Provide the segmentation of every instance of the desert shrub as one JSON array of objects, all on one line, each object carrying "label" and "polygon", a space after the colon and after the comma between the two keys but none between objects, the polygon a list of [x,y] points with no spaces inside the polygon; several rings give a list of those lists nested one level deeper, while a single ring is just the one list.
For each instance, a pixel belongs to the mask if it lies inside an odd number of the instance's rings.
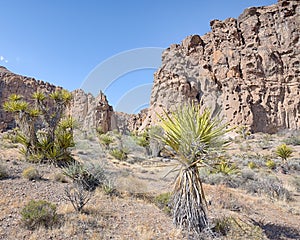
[{"label": "desert shrub", "polygon": [[6,167],[4,165],[0,164],[0,180],[3,179],[7,178],[8,177],[8,173]]},{"label": "desert shrub", "polygon": [[243,125],[239,127],[236,131],[236,133],[237,133],[244,139],[248,139],[251,134],[249,126]]},{"label": "desert shrub", "polygon": [[288,164],[288,168],[291,170],[300,171],[300,159],[294,158],[293,161],[289,161]]},{"label": "desert shrub", "polygon": [[259,178],[258,178],[253,181],[247,181],[243,187],[248,193],[262,195],[262,194],[266,195],[272,199],[283,200],[287,201],[292,200],[292,197],[290,193],[282,184],[276,177],[273,177],[269,176],[271,177]]},{"label": "desert shrub", "polygon": [[162,137],[164,133],[163,129],[159,126],[151,126],[148,131],[149,133],[150,145],[149,145],[152,157],[156,157],[160,155],[160,153],[162,150],[164,146],[163,142],[161,141],[161,137]]},{"label": "desert shrub", "polygon": [[77,182],[76,181],[70,189],[70,187],[66,187],[65,190],[65,195],[64,199],[70,202],[75,210],[75,211],[80,212],[82,212],[85,205],[90,201],[91,197],[92,196],[90,191],[87,191],[83,185]]},{"label": "desert shrub", "polygon": [[111,179],[112,178],[107,178],[107,179],[102,186],[102,189],[105,194],[111,196],[118,196],[119,194],[119,193],[115,185],[115,180]]},{"label": "desert shrub", "polygon": [[22,145],[21,153],[23,153],[27,160],[39,161],[47,161],[59,165],[63,164],[72,160],[69,148],[74,146],[73,135],[74,120],[70,117],[64,118],[64,113],[71,100],[72,94],[64,90],[57,90],[47,96],[41,92],[35,92],[32,96],[33,101],[25,101],[21,95],[13,94],[9,97],[9,100],[4,103],[3,107],[5,110],[14,114],[15,120],[18,127],[14,133],[15,141]]},{"label": "desert shrub", "polygon": [[98,138],[100,143],[105,149],[109,149],[110,145],[111,144],[115,141],[114,140],[112,136],[111,136],[108,133],[104,134],[98,135]]},{"label": "desert shrub", "polygon": [[292,184],[295,188],[298,193],[300,192],[300,177],[296,176],[292,179],[291,184],[292,182]]},{"label": "desert shrub", "polygon": [[36,200],[30,200],[21,211],[21,220],[25,227],[32,230],[37,228],[38,227],[42,226],[47,228],[51,227],[55,224],[56,224],[58,220],[58,216],[56,212],[56,206],[53,204],[49,202],[42,200],[34,201]]},{"label": "desert shrub", "polygon": [[166,192],[168,193],[162,193],[158,195],[154,198],[154,203],[161,209],[166,213],[169,214],[171,213],[171,198],[172,196],[170,192]]},{"label": "desert shrub", "polygon": [[213,185],[226,185],[227,187],[236,188],[240,186],[241,185],[240,180],[241,182],[239,175],[233,174],[230,175],[226,175],[222,173],[212,173],[214,174],[209,173],[205,178],[203,176],[203,181],[208,184]]},{"label": "desert shrub", "polygon": [[54,176],[54,180],[58,182],[65,183],[67,183],[68,182],[65,175],[64,174],[60,172],[61,173],[56,173]]},{"label": "desert shrub", "polygon": [[297,132],[295,133],[289,137],[285,139],[284,138],[284,142],[288,145],[292,145],[295,146],[300,145],[300,132]]},{"label": "desert shrub", "polygon": [[232,217],[228,217],[222,216],[222,217],[214,219],[213,218],[212,225],[213,225],[212,230],[216,233],[220,235],[226,236],[230,230],[232,223],[233,219]]},{"label": "desert shrub", "polygon": [[146,154],[149,155],[150,155],[150,142],[148,129],[146,130],[140,134],[137,134],[139,135],[133,137],[137,145],[141,146],[142,147],[146,150]]},{"label": "desert shrub", "polygon": [[22,173],[22,176],[27,179],[31,181],[32,180],[37,180],[41,179],[41,176],[38,170],[34,167],[29,167],[25,169],[24,169]]},{"label": "desert shrub", "polygon": [[268,137],[264,137],[261,141],[259,141],[258,145],[261,149],[265,150],[263,149],[269,149],[273,147],[271,146],[273,146],[271,141],[270,141]]},{"label": "desert shrub", "polygon": [[96,133],[99,135],[101,135],[105,133],[102,127],[101,126],[97,126],[99,127],[96,127]]},{"label": "desert shrub", "polygon": [[276,168],[276,164],[273,160],[269,159],[265,162],[265,164],[268,168],[273,170],[274,169]]},{"label": "desert shrub", "polygon": [[283,163],[286,163],[288,158],[292,155],[293,151],[292,148],[289,147],[285,144],[283,144],[279,146],[276,149],[276,155],[282,159]]},{"label": "desert shrub", "polygon": [[251,168],[249,169],[243,169],[241,172],[241,177],[247,181],[248,180],[254,180],[256,178],[256,174]]},{"label": "desert shrub", "polygon": [[119,160],[126,160],[128,157],[128,153],[127,149],[123,148],[120,149],[116,148],[109,151],[109,153],[110,155]]},{"label": "desert shrub", "polygon": [[248,167],[251,169],[257,168],[257,166],[255,162],[251,161],[248,162]]},{"label": "desert shrub", "polygon": [[67,167],[63,168],[63,174],[69,177],[73,180],[73,182],[83,186],[85,190],[93,191],[98,186],[100,186],[105,182],[106,178],[103,167],[99,165],[90,164],[86,165],[76,162],[68,165]]}]

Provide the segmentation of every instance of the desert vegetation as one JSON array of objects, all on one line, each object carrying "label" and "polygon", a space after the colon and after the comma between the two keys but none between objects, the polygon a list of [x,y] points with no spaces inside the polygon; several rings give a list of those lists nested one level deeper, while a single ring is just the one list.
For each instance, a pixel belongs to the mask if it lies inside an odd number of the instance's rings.
[{"label": "desert vegetation", "polygon": [[[56,128],[40,134],[40,130],[48,126],[40,112],[33,118],[38,128],[27,137],[28,131],[19,130],[1,134],[0,160],[1,208],[3,213],[0,236],[5,239],[14,239],[18,238],[33,239],[39,238],[82,239],[276,239],[283,235],[286,239],[299,239],[299,178],[300,166],[299,145],[288,143],[287,139],[295,139],[289,132],[270,135],[264,134],[251,134],[243,128],[242,131],[231,131],[223,121],[208,110],[192,105],[184,105],[176,111],[160,115],[161,124],[150,128],[143,132],[125,135],[115,131],[105,133],[98,130],[88,132],[84,132],[69,119],[65,118],[62,113],[56,121]],[[44,140],[51,139],[48,133],[54,137],[49,149],[57,148],[59,155],[49,155],[41,145],[40,137],[45,136]],[[14,96],[6,106],[7,110],[21,103],[21,98]],[[21,136],[28,140],[32,135],[37,138],[36,142],[15,140]],[[60,134],[66,133],[73,141],[61,141]],[[25,109],[16,107],[21,114],[29,115],[29,105]],[[26,123],[24,129],[31,129]],[[63,121],[71,121],[71,125]]]},{"label": "desert vegetation", "polygon": [[14,134],[11,136],[15,142],[19,143],[23,146],[20,150],[25,156],[27,160],[37,162],[48,161],[58,165],[65,164],[71,161],[71,156],[69,148],[74,146],[73,137],[73,128],[74,124],[73,119],[69,116],[64,116],[64,113],[72,98],[72,94],[64,90],[58,90],[46,96],[43,92],[35,92],[32,96],[32,102],[25,101],[21,95],[13,94],[10,96],[8,101],[4,103],[3,108],[7,111],[13,113],[18,127],[14,129]]}]

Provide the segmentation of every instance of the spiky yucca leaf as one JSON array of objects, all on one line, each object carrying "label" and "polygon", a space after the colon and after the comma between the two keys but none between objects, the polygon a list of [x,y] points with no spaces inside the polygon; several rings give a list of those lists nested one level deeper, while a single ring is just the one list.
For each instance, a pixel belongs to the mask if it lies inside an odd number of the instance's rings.
[{"label": "spiky yucca leaf", "polygon": [[30,116],[35,118],[39,116],[40,116],[41,113],[39,109],[30,109],[28,113],[29,113]]},{"label": "spiky yucca leaf", "polygon": [[73,129],[75,125],[75,120],[70,116],[68,117],[67,117],[63,119],[59,122],[58,126],[64,130],[69,129]]},{"label": "spiky yucca leaf", "polygon": [[285,144],[281,144],[283,145],[278,146],[276,150],[276,155],[280,157],[280,159],[281,157],[283,161],[286,162],[288,158],[292,155],[293,151],[292,148],[289,147]]},{"label": "spiky yucca leaf", "polygon": [[61,92],[60,91],[57,91],[53,92],[49,95],[51,99],[55,100],[55,101],[59,100],[61,96]]},{"label": "spiky yucca leaf", "polygon": [[210,111],[206,109],[202,112],[200,106],[190,105],[184,105],[174,112],[170,114],[166,113],[158,116],[162,120],[161,125],[165,132],[165,135],[161,137],[164,143],[172,148],[180,157],[180,162],[185,165],[188,166],[202,158],[209,152],[217,149],[225,145],[226,141],[221,137],[230,130],[226,130],[227,124],[222,124],[222,121],[216,117],[213,118]]},{"label": "spiky yucca leaf", "polygon": [[28,108],[28,103],[22,100],[13,101],[12,100],[5,102],[3,105],[4,110],[10,112],[15,112],[26,111]]},{"label": "spiky yucca leaf", "polygon": [[163,142],[174,150],[178,155],[178,159],[181,164],[181,168],[175,180],[173,192],[173,220],[176,225],[182,228],[185,228],[198,234],[204,229],[208,227],[208,222],[205,208],[206,204],[205,196],[199,172],[200,163],[204,162],[212,152],[222,148],[226,143],[222,136],[230,130],[226,130],[227,124],[222,124],[221,119],[212,116],[211,112],[207,109],[202,110],[199,106],[188,104],[178,108],[175,112],[168,114],[165,110],[164,115],[158,115],[161,120],[161,125],[164,130],[164,135],[160,137]]},{"label": "spiky yucca leaf", "polygon": [[71,102],[70,101],[72,100],[72,94],[66,90],[62,90],[61,93],[62,100],[67,104]]},{"label": "spiky yucca leaf", "polygon": [[46,97],[44,93],[38,91],[34,93],[33,92],[32,98],[38,101],[42,101],[45,100]]},{"label": "spiky yucca leaf", "polygon": [[23,97],[21,95],[15,94],[11,94],[9,97],[9,101],[20,101]]}]

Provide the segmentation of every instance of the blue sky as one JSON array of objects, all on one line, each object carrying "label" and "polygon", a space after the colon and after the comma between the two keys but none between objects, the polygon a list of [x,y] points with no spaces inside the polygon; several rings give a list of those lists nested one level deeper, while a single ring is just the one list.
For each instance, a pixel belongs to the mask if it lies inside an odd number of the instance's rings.
[{"label": "blue sky", "polygon": [[[68,0],[0,0],[1,11],[0,16],[0,64],[6,67],[13,72],[43,80],[63,87],[69,90],[80,88],[91,71],[111,57],[122,52],[133,49],[150,47],[167,48],[170,44],[179,43],[187,36],[193,34],[203,35],[210,30],[209,24],[210,20],[217,19],[223,20],[229,17],[238,17],[246,7],[276,4],[277,0],[212,0],[208,1],[192,0],[129,0],[125,1],[117,0],[78,0],[74,1]],[[154,70],[148,69],[128,73],[114,82],[105,92],[109,101],[114,107],[120,99],[128,90],[138,86],[152,83]],[[147,96],[151,93],[144,92]],[[94,89],[98,92],[101,89]]]}]

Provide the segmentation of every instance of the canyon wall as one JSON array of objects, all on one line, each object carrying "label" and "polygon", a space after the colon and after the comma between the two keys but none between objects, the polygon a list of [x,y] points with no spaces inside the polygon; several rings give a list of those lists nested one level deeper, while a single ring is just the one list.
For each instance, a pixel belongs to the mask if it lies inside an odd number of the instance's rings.
[{"label": "canyon wall", "polygon": [[300,27],[300,1],[280,1],[276,4],[264,7],[254,7],[246,9],[237,19],[229,18],[223,21],[217,20],[210,21],[211,31],[203,36],[196,35],[190,36],[183,40],[181,44],[174,44],[164,51],[162,57],[162,65],[155,74],[149,111],[141,129],[157,122],[156,112],[160,113],[163,109],[172,110],[179,104],[186,101],[195,102],[210,107],[213,111],[218,112],[232,125],[245,125],[250,126],[253,132],[264,132],[273,133],[285,128],[294,129],[300,129],[300,45],[299,41]]}]

